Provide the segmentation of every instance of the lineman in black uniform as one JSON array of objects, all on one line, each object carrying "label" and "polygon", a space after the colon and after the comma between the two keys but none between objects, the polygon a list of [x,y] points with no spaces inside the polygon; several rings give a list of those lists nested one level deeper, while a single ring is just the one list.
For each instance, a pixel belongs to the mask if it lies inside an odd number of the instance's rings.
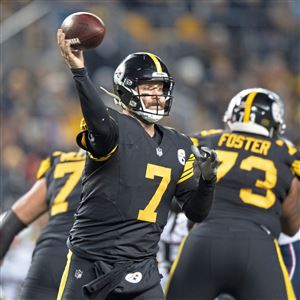
[{"label": "lineman in black uniform", "polygon": [[58,41],[62,54],[73,73],[74,78],[88,130],[82,132],[77,138],[78,144],[89,152],[83,176],[83,194],[68,241],[69,252],[68,261],[62,279],[58,299],[83,299],[83,295],[90,299],[164,299],[156,259],[159,238],[166,221],[172,197],[176,196],[183,209],[192,219],[200,221],[207,215],[213,196],[216,161],[214,151],[208,151],[208,157],[202,160],[202,176],[195,180],[190,139],[176,130],[153,124],[170,112],[172,99],[173,81],[164,63],[155,55],[148,53],[135,53],[128,56],[117,68],[114,75],[114,98],[123,108],[122,114],[106,107],[101,100],[84,67],[82,51],[73,53],[61,30],[58,30]]},{"label": "lineman in black uniform", "polygon": [[0,260],[4,257],[15,235],[25,227],[33,222],[42,214],[49,211],[49,221],[37,241],[33,255],[31,265],[22,288],[20,298],[22,300],[55,300],[58,290],[61,276],[63,272],[66,259],[67,251],[66,241],[70,230],[74,221],[74,214],[79,203],[81,192],[81,177],[84,165],[85,155],[84,151],[76,152],[62,152],[56,151],[49,157],[42,161],[37,176],[37,181],[30,190],[17,201],[14,204],[9,212],[5,216],[0,228],[1,245],[0,250]]},{"label": "lineman in black uniform", "polygon": [[281,230],[292,236],[300,226],[299,196],[300,154],[298,150],[282,139],[277,134],[282,134],[285,127],[283,105],[278,95],[266,89],[256,88],[242,91],[232,99],[223,120],[229,125],[229,131],[213,130],[200,133],[194,138],[197,145],[208,145],[215,148],[222,165],[218,168],[215,199],[210,212],[205,221],[192,229],[171,272],[167,299],[211,300],[221,293],[228,293],[241,300],[296,299],[282,259],[277,240]]}]

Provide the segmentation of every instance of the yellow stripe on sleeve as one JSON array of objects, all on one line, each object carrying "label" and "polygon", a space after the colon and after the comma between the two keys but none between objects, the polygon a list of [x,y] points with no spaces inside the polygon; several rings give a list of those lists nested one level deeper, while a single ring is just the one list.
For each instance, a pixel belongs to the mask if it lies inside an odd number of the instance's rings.
[{"label": "yellow stripe on sleeve", "polygon": [[162,67],[159,61],[156,56],[150,53],[147,53],[151,58],[154,62],[157,70],[157,72],[161,73],[162,71]]},{"label": "yellow stripe on sleeve", "polygon": [[48,158],[42,161],[38,170],[36,177],[37,180],[41,179],[50,168],[51,166],[51,162],[49,156]]},{"label": "yellow stripe on sleeve", "polygon": [[197,148],[199,145],[199,140],[198,139],[194,137],[190,137],[191,140],[194,146],[195,145]]},{"label": "yellow stripe on sleeve", "polygon": [[244,114],[243,122],[246,123],[248,123],[250,120],[250,116],[252,105],[252,104],[257,93],[255,92],[253,92],[249,94],[246,100]]},{"label": "yellow stripe on sleeve", "polygon": [[100,162],[108,160],[116,150],[118,147],[118,145],[117,145],[106,155],[98,158],[93,156],[90,152],[87,153],[89,157],[93,160]]},{"label": "yellow stripe on sleeve", "polygon": [[279,262],[283,275],[286,289],[287,297],[288,300],[297,300],[288,274],[285,264],[283,260],[279,245],[277,240],[274,240],[275,245]]},{"label": "yellow stripe on sleeve", "polygon": [[189,158],[186,162],[182,173],[180,178],[177,183],[178,184],[185,181],[193,176],[194,176],[194,166],[193,166],[195,158],[193,154],[191,154]]},{"label": "yellow stripe on sleeve", "polygon": [[300,162],[299,160],[295,160],[292,164],[291,169],[292,173],[299,177],[300,177]]},{"label": "yellow stripe on sleeve", "polygon": [[72,253],[70,249],[67,256],[67,262],[62,276],[59,288],[59,291],[57,296],[57,300],[61,300],[63,295],[63,294],[66,284],[69,272],[70,266],[72,255]]}]

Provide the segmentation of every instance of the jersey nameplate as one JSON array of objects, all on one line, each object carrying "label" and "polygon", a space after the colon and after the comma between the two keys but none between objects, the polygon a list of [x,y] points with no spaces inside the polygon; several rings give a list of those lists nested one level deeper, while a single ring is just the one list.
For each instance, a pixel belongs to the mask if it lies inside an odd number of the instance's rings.
[{"label": "jersey nameplate", "polygon": [[242,148],[247,151],[264,155],[268,155],[268,152],[271,146],[271,142],[266,140],[254,138],[254,137],[240,135],[229,133],[226,133],[222,134],[218,142],[218,146],[225,146],[228,148],[233,148],[240,149]]}]

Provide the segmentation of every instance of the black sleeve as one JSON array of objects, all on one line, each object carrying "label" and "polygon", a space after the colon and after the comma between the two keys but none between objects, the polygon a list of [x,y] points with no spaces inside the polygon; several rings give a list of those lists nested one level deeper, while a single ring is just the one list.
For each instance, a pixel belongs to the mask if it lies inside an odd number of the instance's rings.
[{"label": "black sleeve", "polygon": [[21,230],[27,226],[27,225],[22,223],[22,222],[13,211],[14,210],[9,210],[6,214],[0,224],[0,242],[1,240],[0,247],[0,260],[2,260],[7,252],[14,238]]},{"label": "black sleeve", "polygon": [[114,119],[109,114],[105,105],[100,97],[85,68],[79,69],[71,69],[76,86],[79,95],[82,112],[88,128],[88,145],[90,149],[88,149],[93,155],[100,156],[108,154],[115,146],[118,140],[118,127]]},{"label": "black sleeve", "polygon": [[202,222],[207,216],[209,212],[214,198],[214,194],[216,181],[216,176],[210,181],[204,181],[200,175],[199,183],[198,187],[195,193],[192,193],[192,197],[187,201],[183,205],[182,209],[185,213],[188,219],[194,222]]}]

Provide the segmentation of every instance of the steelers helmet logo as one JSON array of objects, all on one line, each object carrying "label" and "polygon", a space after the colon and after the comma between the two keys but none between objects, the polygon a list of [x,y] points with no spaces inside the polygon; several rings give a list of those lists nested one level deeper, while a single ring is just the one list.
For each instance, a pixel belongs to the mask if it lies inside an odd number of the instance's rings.
[{"label": "steelers helmet logo", "polygon": [[281,108],[277,102],[274,102],[272,105],[272,114],[273,118],[275,121],[276,122],[280,122],[282,119],[282,112]]},{"label": "steelers helmet logo", "polygon": [[121,63],[116,70],[114,74],[114,82],[118,84],[120,83],[124,76],[125,72],[125,67],[124,63]]}]

